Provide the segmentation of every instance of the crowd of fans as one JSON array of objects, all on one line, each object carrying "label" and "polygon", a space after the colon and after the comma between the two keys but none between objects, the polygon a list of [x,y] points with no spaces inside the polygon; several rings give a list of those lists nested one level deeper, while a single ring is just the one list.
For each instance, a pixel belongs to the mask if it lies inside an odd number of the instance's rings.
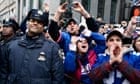
[{"label": "crowd of fans", "polygon": [[0,29],[0,84],[140,84],[140,23],[140,16],[136,14],[131,14],[131,18],[129,21],[123,20],[118,24],[107,23],[106,24],[102,18],[94,18],[88,13],[80,2],[74,1],[71,6],[72,10],[77,12],[85,18],[85,24],[81,24],[73,17],[69,19],[65,24],[62,17],[67,10],[69,3],[66,2],[61,4],[57,9],[54,16],[51,20],[48,19],[49,15],[49,8],[46,2],[44,6],[45,7],[43,11],[38,9],[33,9],[28,13],[26,17],[20,25],[12,18],[6,19],[4,20],[2,25]]}]

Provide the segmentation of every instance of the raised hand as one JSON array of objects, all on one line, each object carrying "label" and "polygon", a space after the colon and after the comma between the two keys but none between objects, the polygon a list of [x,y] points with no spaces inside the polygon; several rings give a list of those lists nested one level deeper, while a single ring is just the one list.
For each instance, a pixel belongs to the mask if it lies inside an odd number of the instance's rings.
[{"label": "raised hand", "polygon": [[65,12],[66,12],[68,3],[66,2],[64,3],[58,7],[57,11],[55,12],[54,19],[53,20],[57,22],[59,21],[61,15]]},{"label": "raised hand", "polygon": [[49,6],[47,2],[43,4],[43,8],[45,12],[48,12],[49,10]]},{"label": "raised hand", "polygon": [[72,8],[74,11],[81,12],[85,10],[81,3],[77,1],[74,1],[72,4]]},{"label": "raised hand", "polygon": [[72,4],[72,9],[77,12],[78,12],[86,18],[89,18],[90,16],[90,15],[85,9],[81,3],[77,1],[74,1]]},{"label": "raised hand", "polygon": [[62,13],[64,13],[65,12],[67,8],[68,2],[66,2],[64,3],[58,7],[57,12]]},{"label": "raised hand", "polygon": [[110,52],[110,61],[109,59],[110,64],[117,63],[121,63],[123,59],[123,54],[122,47],[117,45],[112,45],[109,52]]}]

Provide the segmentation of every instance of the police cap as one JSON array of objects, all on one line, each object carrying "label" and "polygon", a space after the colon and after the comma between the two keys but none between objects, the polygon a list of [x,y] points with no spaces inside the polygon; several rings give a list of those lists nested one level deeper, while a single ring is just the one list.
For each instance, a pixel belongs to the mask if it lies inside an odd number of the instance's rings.
[{"label": "police cap", "polygon": [[47,26],[48,22],[48,14],[47,13],[37,9],[33,9],[35,10],[32,10],[31,14],[28,16],[28,19],[32,19],[40,21],[42,23],[43,23],[44,26]]},{"label": "police cap", "polygon": [[8,27],[12,27],[14,31],[17,31],[19,29],[19,25],[14,19],[8,18],[10,19],[4,19],[3,22],[3,27],[6,27],[4,26]]}]

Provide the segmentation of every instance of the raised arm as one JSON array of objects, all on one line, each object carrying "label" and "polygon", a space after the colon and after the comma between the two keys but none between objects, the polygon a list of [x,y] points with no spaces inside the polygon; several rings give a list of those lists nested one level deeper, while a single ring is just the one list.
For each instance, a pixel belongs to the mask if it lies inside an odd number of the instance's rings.
[{"label": "raised arm", "polygon": [[60,18],[62,15],[66,10],[67,2],[64,3],[57,8],[59,9],[57,9],[53,18],[51,21],[50,25],[49,26],[49,31],[48,31],[50,35],[53,39],[55,41],[59,40],[59,39],[61,36],[59,31],[60,27],[59,28],[58,23],[60,19]]},{"label": "raised arm", "polygon": [[86,22],[88,29],[92,31],[93,32],[98,32],[99,24],[98,24],[96,20],[95,22],[95,20],[86,10],[80,2],[76,1],[75,2],[74,0],[72,9],[77,12],[81,14],[83,17],[84,15],[84,17],[86,20]]}]

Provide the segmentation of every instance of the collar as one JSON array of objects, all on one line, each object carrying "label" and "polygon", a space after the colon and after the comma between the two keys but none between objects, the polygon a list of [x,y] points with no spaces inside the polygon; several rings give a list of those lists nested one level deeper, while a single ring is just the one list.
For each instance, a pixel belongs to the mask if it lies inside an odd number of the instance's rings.
[{"label": "collar", "polygon": [[1,42],[1,45],[3,45],[11,41],[16,39],[16,36],[15,35],[7,39],[3,39]]},{"label": "collar", "polygon": [[36,48],[41,47],[42,47],[44,42],[45,38],[43,34],[37,35],[39,36],[31,37],[27,36],[27,34],[22,37],[21,38],[18,43],[19,45],[25,47],[29,48],[33,48],[38,47]]}]

